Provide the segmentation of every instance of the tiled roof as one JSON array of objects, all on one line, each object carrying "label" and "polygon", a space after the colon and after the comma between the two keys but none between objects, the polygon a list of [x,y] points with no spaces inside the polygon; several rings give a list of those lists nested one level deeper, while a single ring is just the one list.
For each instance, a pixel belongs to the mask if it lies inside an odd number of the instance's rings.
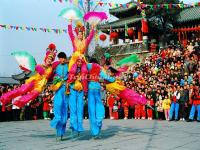
[{"label": "tiled roof", "polygon": [[129,8],[123,7],[117,7],[109,10],[110,14],[120,13],[118,12],[122,13],[132,9],[136,7],[137,5],[131,2],[130,2],[126,4],[122,4],[125,5],[129,5]]},{"label": "tiled roof", "polygon": [[102,29],[109,29],[111,25],[112,29],[113,28],[125,27],[125,24],[127,24],[127,25],[141,21],[142,18],[137,18],[134,16],[130,17],[129,17],[122,19],[120,19],[116,21],[114,21],[104,25],[102,25],[101,24],[100,29],[104,30]]},{"label": "tiled roof", "polygon": [[0,84],[19,84],[19,81],[15,80],[11,77],[0,77]]},{"label": "tiled roof", "polygon": [[196,20],[200,20],[200,6],[192,8],[188,8],[180,12],[179,16],[178,14],[177,22],[180,23],[192,21]]}]

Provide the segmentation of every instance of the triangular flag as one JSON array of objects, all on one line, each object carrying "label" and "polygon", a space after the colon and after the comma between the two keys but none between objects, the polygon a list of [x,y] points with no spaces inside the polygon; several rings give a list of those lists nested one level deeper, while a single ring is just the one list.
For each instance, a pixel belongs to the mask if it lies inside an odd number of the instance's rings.
[{"label": "triangular flag", "polygon": [[102,6],[103,6],[104,3],[103,2],[99,2],[99,5]]}]

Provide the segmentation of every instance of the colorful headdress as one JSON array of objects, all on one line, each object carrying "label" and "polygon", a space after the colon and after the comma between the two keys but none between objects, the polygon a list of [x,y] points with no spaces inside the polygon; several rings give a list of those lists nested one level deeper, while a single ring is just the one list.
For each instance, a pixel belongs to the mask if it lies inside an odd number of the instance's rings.
[{"label": "colorful headdress", "polygon": [[70,59],[68,67],[69,67],[69,71],[71,69],[72,65],[76,63],[77,61],[77,60],[81,59],[83,63],[86,63],[87,62],[84,55],[79,53],[80,52],[75,52],[74,54],[73,52],[71,59]]},{"label": "colorful headdress", "polygon": [[56,45],[52,43],[50,44],[49,44],[48,48],[46,50],[46,55],[44,60],[46,63],[47,58],[51,57],[53,60],[54,61],[56,56],[57,50],[56,49]]},{"label": "colorful headdress", "polygon": [[79,31],[80,32],[83,32],[83,36],[85,32],[85,27],[83,25],[79,20],[76,24],[76,26],[75,31],[78,36]]}]

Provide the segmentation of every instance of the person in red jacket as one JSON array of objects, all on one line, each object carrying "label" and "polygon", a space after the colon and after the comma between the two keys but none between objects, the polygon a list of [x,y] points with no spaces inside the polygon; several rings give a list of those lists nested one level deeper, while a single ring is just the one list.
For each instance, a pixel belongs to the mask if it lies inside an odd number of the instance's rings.
[{"label": "person in red jacket", "polygon": [[112,111],[113,119],[118,120],[119,118],[118,109],[119,111],[120,105],[117,100],[115,100],[113,106]]},{"label": "person in red jacket", "polygon": [[197,111],[197,121],[200,122],[200,93],[198,92],[200,92],[198,87],[195,87],[193,93],[192,94],[191,101],[190,101],[192,105],[190,112],[189,119],[188,121],[193,121],[194,119],[195,112]]},{"label": "person in red jacket", "polygon": [[[141,111],[142,119],[146,119],[146,109],[145,105],[141,105],[140,109]],[[145,97],[145,94],[143,90],[141,94],[141,95]]]},{"label": "person in red jacket", "polygon": [[[153,110],[149,107],[147,107],[147,112],[148,120],[152,120],[153,116]],[[152,99],[151,95],[147,95],[147,104],[152,107],[153,107],[154,103],[153,99]]]},{"label": "person in red jacket", "polygon": [[51,98],[50,99],[50,94],[47,92],[46,92],[44,97],[43,98],[43,116],[45,120],[49,119],[49,113],[50,109],[49,105],[49,101]]},{"label": "person in red jacket", "polygon": [[109,95],[107,99],[107,101],[109,108],[109,113],[110,119],[114,119],[113,116],[112,110],[114,103],[115,100],[114,95],[110,94]]},{"label": "person in red jacket", "polygon": [[122,104],[124,109],[124,120],[127,120],[128,118],[129,109],[129,105],[127,101],[126,100],[122,100]]}]

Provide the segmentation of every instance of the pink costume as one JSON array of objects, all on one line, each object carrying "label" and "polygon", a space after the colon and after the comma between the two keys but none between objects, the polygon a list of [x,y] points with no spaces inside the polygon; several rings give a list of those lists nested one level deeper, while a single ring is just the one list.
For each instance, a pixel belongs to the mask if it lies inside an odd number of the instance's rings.
[{"label": "pink costume", "polygon": [[[57,65],[44,66],[46,65],[36,65],[35,70],[35,74],[25,81],[25,85],[24,83],[22,86],[4,94],[0,97],[0,101],[2,102],[3,107],[4,107],[10,103],[11,103],[12,99],[21,95],[20,99],[14,102],[13,105],[15,105],[21,108],[25,106],[28,102],[35,100],[44,89],[53,72],[53,68]],[[46,63],[47,58],[51,57],[53,60],[51,61],[54,61],[56,54],[55,49],[50,49],[55,44],[50,44],[48,50],[47,48],[46,56],[44,60]]]},{"label": "pink costume", "polygon": [[[86,39],[80,40],[76,37],[75,37],[73,33],[72,26],[70,23],[68,26],[68,31],[71,41],[72,41],[73,51],[74,52],[71,57],[69,64],[69,70],[71,69],[72,65],[76,63],[77,58],[82,54],[84,54],[88,47],[91,41],[94,36],[95,32],[95,31],[93,28],[89,35]],[[84,28],[80,31],[85,32],[83,31],[84,29]],[[78,32],[76,29],[76,33],[78,34]],[[86,62],[85,58],[84,59]]]}]

